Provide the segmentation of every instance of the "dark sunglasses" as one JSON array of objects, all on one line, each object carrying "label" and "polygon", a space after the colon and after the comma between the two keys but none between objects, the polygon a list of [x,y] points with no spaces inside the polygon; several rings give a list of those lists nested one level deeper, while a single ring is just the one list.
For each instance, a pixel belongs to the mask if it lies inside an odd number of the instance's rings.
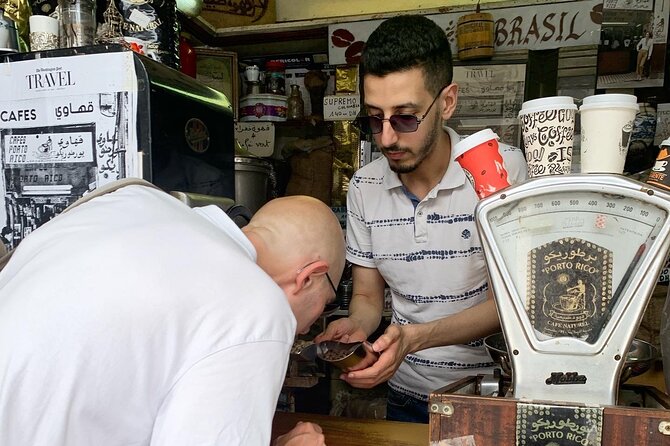
[{"label": "dark sunglasses", "polygon": [[388,121],[395,132],[404,133],[408,133],[415,132],[418,128],[419,124],[424,120],[443,91],[448,86],[444,86],[439,91],[424,114],[420,118],[412,114],[395,114],[387,118],[383,118],[374,115],[370,116],[366,115],[361,115],[356,118],[357,125],[362,132],[369,134],[376,134],[381,133],[384,121]]}]

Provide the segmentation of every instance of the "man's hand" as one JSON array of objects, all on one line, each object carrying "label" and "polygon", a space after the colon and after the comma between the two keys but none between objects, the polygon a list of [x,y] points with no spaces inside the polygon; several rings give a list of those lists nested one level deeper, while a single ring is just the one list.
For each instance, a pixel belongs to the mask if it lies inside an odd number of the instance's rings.
[{"label": "man's hand", "polygon": [[308,422],[298,422],[292,430],[276,439],[272,446],[326,446],[325,439],[320,426],[316,424]]},{"label": "man's hand", "polygon": [[353,319],[347,317],[338,319],[329,324],[324,332],[318,335],[314,338],[314,342],[318,343],[323,341],[334,340],[345,343],[364,341],[367,339],[367,335],[358,322]]},{"label": "man's hand", "polygon": [[391,378],[401,364],[405,356],[410,352],[410,348],[408,344],[401,326],[393,324],[387,328],[384,334],[377,339],[372,345],[372,349],[376,352],[380,354],[379,358],[369,367],[360,370],[350,371],[339,377],[354,387],[363,388],[371,388]]}]

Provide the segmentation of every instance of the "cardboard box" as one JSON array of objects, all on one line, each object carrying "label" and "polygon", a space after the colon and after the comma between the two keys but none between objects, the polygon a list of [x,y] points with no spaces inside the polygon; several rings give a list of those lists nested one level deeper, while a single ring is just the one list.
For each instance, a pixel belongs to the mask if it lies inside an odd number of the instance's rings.
[{"label": "cardboard box", "polygon": [[256,0],[252,1],[242,0],[205,0],[200,17],[211,25],[216,28],[222,28],[246,26],[276,23],[276,0]]}]

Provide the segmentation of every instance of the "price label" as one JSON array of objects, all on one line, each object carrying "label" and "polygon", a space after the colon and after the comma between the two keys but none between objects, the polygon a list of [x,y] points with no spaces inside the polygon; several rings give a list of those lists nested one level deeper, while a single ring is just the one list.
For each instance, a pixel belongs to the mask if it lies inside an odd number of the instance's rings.
[{"label": "price label", "polygon": [[323,112],[324,120],[328,121],[347,120],[353,120],[358,114],[360,110],[360,96],[356,95],[333,95],[329,96],[325,96],[323,102]]}]

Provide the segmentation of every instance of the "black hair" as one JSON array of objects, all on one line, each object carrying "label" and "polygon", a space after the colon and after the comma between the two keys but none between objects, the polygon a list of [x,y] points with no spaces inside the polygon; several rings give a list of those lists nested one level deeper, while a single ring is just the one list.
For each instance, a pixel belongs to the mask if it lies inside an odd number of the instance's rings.
[{"label": "black hair", "polygon": [[440,89],[451,83],[453,74],[452,58],[449,40],[445,32],[433,21],[423,16],[417,15],[401,15],[386,20],[372,33],[367,41],[361,57],[361,75],[369,74],[377,76],[383,76],[393,73],[418,68],[423,68],[426,89],[434,94],[438,93]]}]

